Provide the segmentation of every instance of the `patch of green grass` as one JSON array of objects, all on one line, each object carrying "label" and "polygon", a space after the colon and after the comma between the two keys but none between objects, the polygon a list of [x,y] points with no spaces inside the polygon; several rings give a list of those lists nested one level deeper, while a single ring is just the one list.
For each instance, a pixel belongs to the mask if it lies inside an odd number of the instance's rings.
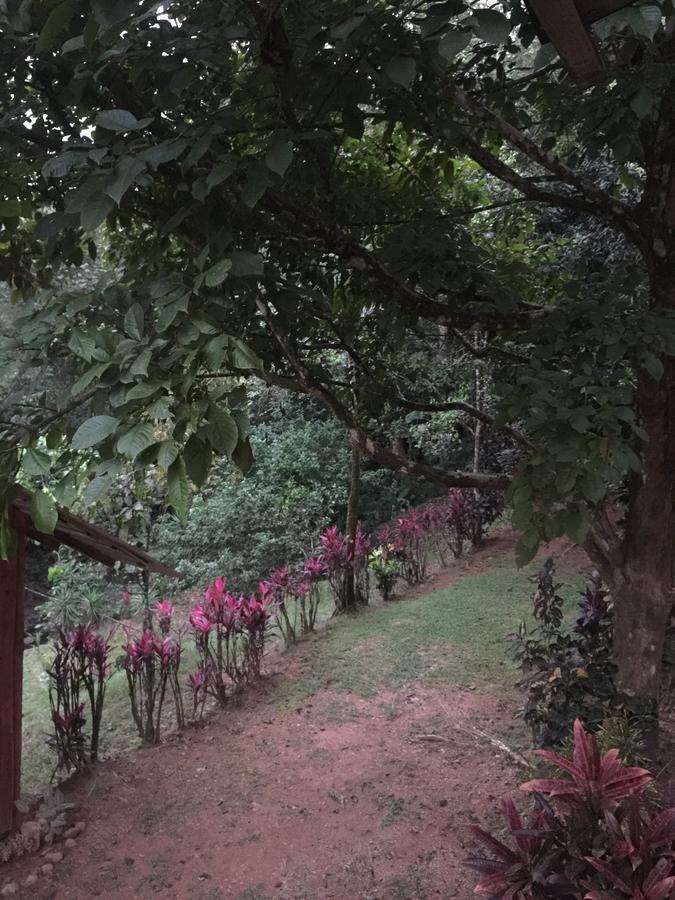
[{"label": "patch of green grass", "polygon": [[341,617],[332,621],[327,629],[291,651],[300,654],[308,673],[301,678],[283,683],[276,691],[277,702],[296,702],[323,686],[368,697],[380,690],[397,690],[418,680],[427,682],[448,681],[460,684],[503,681],[511,669],[507,635],[515,630],[520,620],[530,615],[532,587],[526,573],[505,567],[479,575],[466,577],[449,587],[409,600],[404,599],[376,609],[366,609],[354,617]]}]

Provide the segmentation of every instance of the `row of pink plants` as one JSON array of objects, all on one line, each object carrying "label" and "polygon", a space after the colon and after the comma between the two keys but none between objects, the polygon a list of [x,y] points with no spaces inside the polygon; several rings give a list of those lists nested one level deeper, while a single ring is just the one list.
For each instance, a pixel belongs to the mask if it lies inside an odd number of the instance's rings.
[{"label": "row of pink plants", "polygon": [[[88,626],[81,625],[69,632],[59,631],[54,644],[54,658],[48,670],[49,684],[49,695],[53,733],[48,742],[58,756],[55,771],[63,770],[68,772],[90,762],[96,762],[98,757],[100,732],[107,682],[112,671],[109,661],[111,635],[104,636],[96,633]],[[88,707],[92,733],[87,735],[84,730],[86,722],[85,707]]]},{"label": "row of pink plants", "polygon": [[[224,576],[207,586],[201,599],[192,606],[188,624],[178,625],[171,602],[163,599],[147,610],[140,632],[127,627],[121,663],[127,678],[132,718],[144,743],[159,743],[163,711],[170,699],[179,729],[186,723],[180,674],[186,636],[191,635],[198,653],[198,667],[186,678],[192,699],[192,721],[200,721],[209,697],[221,706],[260,675],[268,634],[275,628],[287,646],[315,629],[323,581],[331,586],[337,613],[368,602],[371,570],[386,599],[397,577],[414,584],[426,578],[429,557],[436,554],[443,562],[448,551],[459,555],[480,511],[476,493],[453,490],[443,499],[410,509],[370,537],[359,524],[353,541],[334,524],[319,535],[318,551],[308,557],[301,567],[280,566],[259,584],[257,593],[245,597],[230,590]],[[70,768],[96,759],[106,680],[109,676],[110,635],[105,638],[83,625],[68,635],[59,635],[50,681],[53,697],[54,742],[61,767]],[[92,725],[91,741],[84,737],[85,716],[80,694],[88,698]],[[123,599],[129,604],[130,592],[123,592]]]}]

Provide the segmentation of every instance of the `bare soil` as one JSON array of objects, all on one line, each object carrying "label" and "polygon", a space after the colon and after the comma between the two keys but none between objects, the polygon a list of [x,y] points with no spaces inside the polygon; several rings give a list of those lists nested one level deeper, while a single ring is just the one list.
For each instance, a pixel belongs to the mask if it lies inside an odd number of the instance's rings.
[{"label": "bare soil", "polygon": [[[528,744],[522,727],[512,720],[516,699],[508,686],[497,694],[454,687],[414,686],[397,693],[380,693],[369,699],[321,688],[298,707],[280,709],[271,696],[278,682],[302,675],[302,654],[276,655],[273,672],[237,706],[212,717],[204,727],[173,736],[158,748],[135,750],[72,779],[64,788],[87,827],[49,877],[41,875],[37,884],[23,888],[26,877],[44,862],[40,857],[27,858],[2,871],[0,882],[15,881],[24,900],[88,900],[93,897],[127,900],[157,896],[169,900],[329,900],[421,900],[425,898],[470,898],[475,881],[461,863],[473,845],[468,829],[470,822],[497,823],[499,796],[515,788],[522,775],[513,759],[484,735],[498,736],[514,747]],[[412,594],[446,586],[466,574],[483,571],[513,552],[513,534],[506,530],[489,540],[484,550],[443,571]]]}]

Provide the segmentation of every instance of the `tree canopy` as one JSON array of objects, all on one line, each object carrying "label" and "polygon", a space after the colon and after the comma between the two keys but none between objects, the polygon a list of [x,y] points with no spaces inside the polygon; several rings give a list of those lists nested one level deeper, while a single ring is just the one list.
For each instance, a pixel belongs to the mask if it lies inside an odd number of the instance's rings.
[{"label": "tree canopy", "polygon": [[[30,477],[51,465],[41,446],[90,452],[90,471],[100,488],[125,458],[166,468],[172,505],[185,508],[189,480],[203,484],[214,454],[228,456],[245,471],[251,462],[244,383],[252,377],[309,395],[331,410],[359,451],[385,467],[447,485],[509,489],[523,562],[534,554],[540,541],[563,533],[591,545],[608,570],[617,565],[627,538],[612,527],[603,504],[607,495],[649,470],[645,446],[665,432],[671,355],[675,353],[672,155],[675,144],[673,7],[669,0],[636,4],[599,23],[596,36],[612,70],[606,82],[580,89],[538,39],[530,16],[520,5],[476,0],[338,2],[79,0],[2,3],[0,136],[5,173],[0,200],[0,273],[26,308],[16,347],[76,362],[80,375],[57,410],[12,414],[2,431],[5,483],[13,482],[19,463]],[[389,408],[424,411],[458,409],[502,428],[520,452],[515,472],[446,471],[381,441],[377,425]],[[496,398],[491,410],[470,407],[442,377],[442,362],[460,350],[490,363]],[[100,276],[93,287],[64,289],[62,274],[100,260]],[[86,403],[92,415],[70,434],[61,414]],[[663,490],[638,504],[643,529],[663,504]],[[35,513],[49,527],[51,494],[37,501]],[[661,404],[646,415],[647,396]]]}]

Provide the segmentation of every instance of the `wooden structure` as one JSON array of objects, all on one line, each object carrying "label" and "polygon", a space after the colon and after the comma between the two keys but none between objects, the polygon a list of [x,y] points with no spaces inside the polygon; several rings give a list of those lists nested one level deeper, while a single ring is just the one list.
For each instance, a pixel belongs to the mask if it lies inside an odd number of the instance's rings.
[{"label": "wooden structure", "polygon": [[10,506],[10,520],[17,536],[17,552],[11,560],[0,560],[0,836],[9,832],[17,822],[16,802],[20,795],[23,666],[24,638],[24,582],[27,539],[31,539],[54,548],[64,544],[92,559],[111,566],[116,562],[171,576],[178,575],[173,569],[157,561],[143,551],[107,534],[104,530],[60,509],[54,534],[41,533],[34,525],[30,515],[31,494],[24,490]]},{"label": "wooden structure", "polygon": [[538,28],[542,41],[552,43],[558,52],[562,62],[576,81],[583,84],[602,80],[606,74],[604,64],[595,44],[590,28],[591,24],[622,8],[631,5],[632,0],[525,0]]}]

